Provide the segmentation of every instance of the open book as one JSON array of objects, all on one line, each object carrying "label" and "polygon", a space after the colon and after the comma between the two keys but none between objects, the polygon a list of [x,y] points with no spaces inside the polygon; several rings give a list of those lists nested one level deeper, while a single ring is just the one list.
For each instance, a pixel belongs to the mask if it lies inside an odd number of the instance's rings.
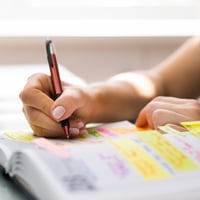
[{"label": "open book", "polygon": [[149,200],[162,199],[171,200],[200,199],[200,141],[198,137],[188,132],[182,133],[166,127],[162,127],[162,131],[169,131],[164,135],[155,130],[147,130],[143,131],[139,130],[131,123],[127,121],[122,121],[114,123],[105,124],[92,128],[88,128],[88,134],[74,140],[65,140],[38,138],[27,132],[5,131],[0,134],[0,164],[8,175],[26,189],[35,199],[47,200],[62,200],[66,199],[77,200],[96,200],[100,199],[105,200],[113,200],[117,199],[122,200]]}]

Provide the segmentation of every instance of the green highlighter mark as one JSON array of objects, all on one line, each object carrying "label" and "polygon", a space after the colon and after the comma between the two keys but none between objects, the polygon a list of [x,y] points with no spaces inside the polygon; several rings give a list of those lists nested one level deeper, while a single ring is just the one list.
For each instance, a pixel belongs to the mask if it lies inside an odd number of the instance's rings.
[{"label": "green highlighter mark", "polygon": [[94,136],[95,137],[99,137],[103,138],[104,136],[97,131],[93,129],[90,129],[89,128],[88,133]]}]

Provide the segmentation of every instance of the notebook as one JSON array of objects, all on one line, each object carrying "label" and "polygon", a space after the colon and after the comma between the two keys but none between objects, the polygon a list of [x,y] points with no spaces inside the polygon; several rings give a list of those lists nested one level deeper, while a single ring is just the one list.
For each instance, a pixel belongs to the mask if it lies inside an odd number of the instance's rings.
[{"label": "notebook", "polygon": [[88,200],[97,199],[110,200],[119,199],[127,200],[132,199],[136,200],[173,199],[179,199],[183,200],[190,199],[194,200],[200,198],[200,151],[199,138],[190,132],[179,132],[167,127],[161,127],[163,134],[156,130],[147,130],[139,129],[133,124],[127,121],[114,122],[116,123],[102,124],[88,127],[88,134],[81,135],[79,138],[72,140],[48,139],[34,136],[33,132],[10,130],[5,130],[0,133],[0,164],[4,169],[6,174],[24,189],[33,199],[50,200],[61,199]]}]

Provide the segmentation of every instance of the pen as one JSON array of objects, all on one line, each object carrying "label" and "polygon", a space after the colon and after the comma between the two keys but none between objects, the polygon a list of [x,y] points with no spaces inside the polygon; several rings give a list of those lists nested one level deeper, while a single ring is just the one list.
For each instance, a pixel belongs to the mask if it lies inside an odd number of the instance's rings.
[{"label": "pen", "polygon": [[[54,99],[58,98],[62,93],[63,91],[60,78],[58,66],[56,57],[55,50],[53,44],[51,40],[47,40],[46,43],[46,47],[47,57],[49,65],[51,75],[51,79],[54,91],[54,95],[55,95]],[[67,139],[69,139],[69,120],[67,119],[63,120],[62,119],[61,124],[62,126],[66,135]]]}]

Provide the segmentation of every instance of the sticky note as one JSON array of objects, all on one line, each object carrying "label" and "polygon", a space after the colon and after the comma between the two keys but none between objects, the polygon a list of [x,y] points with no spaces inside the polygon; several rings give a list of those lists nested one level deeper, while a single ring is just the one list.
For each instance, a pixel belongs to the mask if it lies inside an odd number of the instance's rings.
[{"label": "sticky note", "polygon": [[34,140],[34,143],[46,150],[51,153],[57,156],[62,157],[64,158],[68,156],[67,152],[62,148],[52,142],[51,142],[48,140],[44,138],[38,138]]},{"label": "sticky note", "polygon": [[3,133],[5,134],[3,135],[5,135],[11,139],[23,142],[30,142],[34,140],[35,138],[33,135],[26,133],[22,131],[7,131]]},{"label": "sticky note", "polygon": [[195,163],[187,156],[183,153],[175,146],[171,143],[158,132],[151,133],[145,132],[144,133],[138,134],[139,139],[140,139],[147,144],[161,157],[165,160],[178,172],[183,171],[187,171],[192,170],[199,169],[199,166]]},{"label": "sticky note", "polygon": [[191,134],[198,138],[200,138],[200,121],[192,121],[188,122],[181,122],[181,125],[187,129]]},{"label": "sticky note", "polygon": [[119,135],[110,129],[108,128],[97,128],[96,130],[104,135],[109,136],[113,137],[111,136],[115,136]]},{"label": "sticky note", "polygon": [[88,133],[94,136],[95,137],[105,137],[97,131],[98,130],[92,129],[88,129]]},{"label": "sticky note", "polygon": [[129,126],[131,127],[117,127],[111,128],[112,131],[117,133],[120,134],[130,134],[138,132],[143,131],[149,130],[150,129],[145,127],[143,128],[142,128],[134,126]]},{"label": "sticky note", "polygon": [[126,160],[131,164],[131,166],[135,168],[138,173],[144,177],[144,179],[149,180],[162,179],[169,178],[170,176],[170,174],[152,157],[139,145],[137,143],[130,139],[121,139],[119,140],[114,140],[108,141],[117,151],[121,153]]},{"label": "sticky note", "polygon": [[183,136],[183,137],[187,135],[185,134],[187,133],[181,132],[171,127],[167,126],[159,126],[158,128],[166,133],[169,133],[170,135],[170,133],[178,135]]}]

